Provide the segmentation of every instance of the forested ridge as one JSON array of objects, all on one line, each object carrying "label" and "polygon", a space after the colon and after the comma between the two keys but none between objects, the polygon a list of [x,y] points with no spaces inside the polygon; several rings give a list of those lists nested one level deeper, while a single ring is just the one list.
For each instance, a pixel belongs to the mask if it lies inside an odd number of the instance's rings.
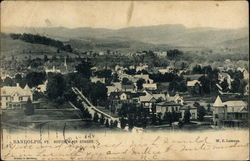
[{"label": "forested ridge", "polygon": [[72,52],[73,51],[71,47],[72,46],[68,44],[64,44],[63,42],[49,38],[44,36],[29,34],[23,33],[25,34],[10,34],[10,37],[15,40],[17,39],[30,43],[37,44],[41,44],[50,46],[58,48],[59,50],[63,50],[68,52]]}]

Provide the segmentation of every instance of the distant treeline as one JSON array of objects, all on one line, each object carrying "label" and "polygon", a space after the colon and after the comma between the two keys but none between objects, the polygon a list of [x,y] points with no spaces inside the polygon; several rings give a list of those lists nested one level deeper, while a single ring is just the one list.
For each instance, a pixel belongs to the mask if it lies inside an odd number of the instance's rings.
[{"label": "distant treeline", "polygon": [[41,44],[55,47],[59,49],[59,50],[63,50],[68,52],[72,52],[73,51],[70,45],[64,45],[63,42],[49,38],[44,36],[29,34],[23,33],[25,34],[10,34],[10,37],[15,40],[15,39],[19,39],[23,41],[35,44]]}]

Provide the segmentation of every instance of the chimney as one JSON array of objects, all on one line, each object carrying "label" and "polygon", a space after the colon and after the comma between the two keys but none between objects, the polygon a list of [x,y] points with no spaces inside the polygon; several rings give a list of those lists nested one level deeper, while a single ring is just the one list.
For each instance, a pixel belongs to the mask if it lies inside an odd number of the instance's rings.
[{"label": "chimney", "polygon": [[16,87],[20,87],[18,82],[17,84],[16,82]]}]

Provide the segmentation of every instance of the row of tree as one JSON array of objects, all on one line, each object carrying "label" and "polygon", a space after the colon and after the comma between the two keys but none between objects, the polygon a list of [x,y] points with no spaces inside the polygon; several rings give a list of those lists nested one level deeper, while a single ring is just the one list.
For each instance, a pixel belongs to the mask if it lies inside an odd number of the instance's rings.
[{"label": "row of tree", "polygon": [[69,44],[65,45],[64,44],[63,42],[56,40],[43,36],[30,34],[25,33],[23,34],[10,34],[10,37],[13,39],[19,39],[26,42],[36,44],[41,44],[55,47],[61,50],[68,51],[66,52],[71,52],[73,51],[70,45]]}]

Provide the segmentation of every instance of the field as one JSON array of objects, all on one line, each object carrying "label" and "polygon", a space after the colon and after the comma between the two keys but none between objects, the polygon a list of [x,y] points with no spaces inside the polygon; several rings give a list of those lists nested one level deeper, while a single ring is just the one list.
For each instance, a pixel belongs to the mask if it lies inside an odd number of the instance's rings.
[{"label": "field", "polygon": [[109,129],[104,126],[87,119],[81,119],[80,112],[79,110],[73,109],[35,109],[35,113],[34,114],[29,116],[25,115],[22,109],[17,109],[15,110],[2,110],[2,128],[4,129],[8,129],[14,131],[25,130],[38,131],[36,130],[45,131],[52,131],[50,130],[56,131],[60,131],[64,130],[71,131],[102,131],[106,129]]}]

